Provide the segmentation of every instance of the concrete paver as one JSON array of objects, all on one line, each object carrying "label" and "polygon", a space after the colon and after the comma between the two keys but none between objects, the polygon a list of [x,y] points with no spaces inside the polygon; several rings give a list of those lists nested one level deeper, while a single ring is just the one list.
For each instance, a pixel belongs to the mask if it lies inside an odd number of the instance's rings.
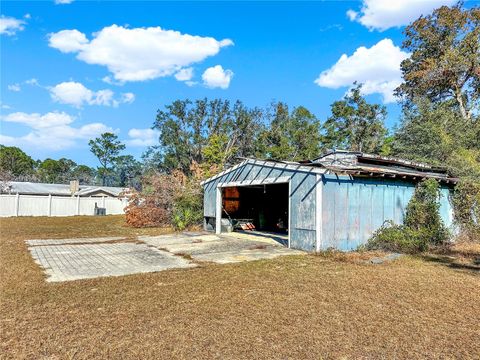
[{"label": "concrete paver", "polygon": [[29,248],[34,259],[45,271],[48,276],[47,281],[51,282],[83,279],[110,276],[117,276],[138,273],[154,272],[174,268],[189,268],[197,265],[183,258],[164,251],[149,247],[145,244],[123,243],[116,243],[112,244],[94,244],[37,246]]},{"label": "concrete paver", "polygon": [[62,239],[40,239],[28,240],[26,241],[27,245],[32,246],[57,245],[68,244],[94,243],[99,243],[103,242],[114,241],[124,239],[124,237],[101,237],[97,238],[84,238]]},{"label": "concrete paver", "polygon": [[[138,240],[144,243],[121,242],[122,237],[83,238],[65,239],[27,240],[32,257],[44,270],[49,282],[64,281],[110,276],[116,276],[159,271],[176,268],[190,268],[198,265],[194,262],[212,262],[222,264],[273,258],[278,256],[304,254],[305,252],[289,249],[279,244],[279,239],[265,234],[239,234],[235,233],[222,235],[200,232],[185,233],[156,236],[139,236]],[[190,255],[192,260],[187,259],[182,255]],[[284,241],[287,237],[280,237],[280,241]],[[117,240],[113,243],[107,243],[107,242]]]}]

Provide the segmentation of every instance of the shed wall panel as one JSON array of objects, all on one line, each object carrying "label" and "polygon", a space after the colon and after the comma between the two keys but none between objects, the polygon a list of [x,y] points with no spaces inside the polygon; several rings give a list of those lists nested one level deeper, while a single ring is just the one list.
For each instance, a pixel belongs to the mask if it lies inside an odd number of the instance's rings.
[{"label": "shed wall panel", "polygon": [[314,251],[316,247],[315,224],[316,218],[315,214],[316,206],[316,174],[292,173],[290,189],[291,187],[290,199],[291,203],[290,226],[290,247],[310,251]]},{"label": "shed wall panel", "polygon": [[[403,223],[407,206],[415,190],[415,183],[406,181],[356,178],[346,176],[324,175],[323,179],[322,232],[322,249],[334,248],[342,250],[353,250],[366,243],[373,233],[387,221],[392,221],[397,224]],[[453,219],[453,213],[449,198],[450,188],[441,188],[440,214],[447,227],[452,227]]]}]

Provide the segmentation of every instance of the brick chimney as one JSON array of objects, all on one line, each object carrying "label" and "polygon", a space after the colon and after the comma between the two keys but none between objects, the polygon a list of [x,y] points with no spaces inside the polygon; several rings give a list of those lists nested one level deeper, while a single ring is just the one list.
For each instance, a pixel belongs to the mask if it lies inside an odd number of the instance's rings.
[{"label": "brick chimney", "polygon": [[79,191],[79,180],[71,180],[70,183],[70,191],[72,195]]}]

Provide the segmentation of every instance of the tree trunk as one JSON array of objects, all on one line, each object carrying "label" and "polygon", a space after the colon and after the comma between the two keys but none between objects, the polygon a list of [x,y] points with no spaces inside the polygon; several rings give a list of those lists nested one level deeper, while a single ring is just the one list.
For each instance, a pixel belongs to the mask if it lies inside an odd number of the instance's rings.
[{"label": "tree trunk", "polygon": [[462,93],[460,90],[456,89],[455,92],[455,97],[457,102],[459,106],[462,117],[466,120],[471,120],[471,118],[470,113],[466,110],[463,98]]}]

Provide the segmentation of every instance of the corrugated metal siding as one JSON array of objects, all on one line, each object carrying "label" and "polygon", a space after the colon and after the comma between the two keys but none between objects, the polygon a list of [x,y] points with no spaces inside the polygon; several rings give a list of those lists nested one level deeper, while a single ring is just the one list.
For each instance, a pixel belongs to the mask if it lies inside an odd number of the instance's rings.
[{"label": "corrugated metal siding", "polygon": [[215,217],[215,207],[216,191],[216,187],[218,183],[217,181],[214,181],[209,183],[205,184],[204,189],[204,216],[209,217]]},{"label": "corrugated metal siding", "polygon": [[314,251],[316,246],[315,225],[316,195],[315,189],[316,183],[316,174],[294,173],[291,177],[291,191],[290,195],[291,205],[290,244],[292,248],[301,249],[309,251]]},{"label": "corrugated metal siding", "polygon": [[[323,179],[322,234],[322,249],[334,248],[342,250],[352,250],[367,242],[373,232],[379,228],[386,220],[391,220],[398,224],[403,222],[407,205],[414,192],[415,184],[410,182],[391,180],[351,178],[347,176],[324,175]],[[444,222],[447,226],[452,226],[452,209],[448,198],[449,188],[442,188],[441,209],[440,213]]]}]

